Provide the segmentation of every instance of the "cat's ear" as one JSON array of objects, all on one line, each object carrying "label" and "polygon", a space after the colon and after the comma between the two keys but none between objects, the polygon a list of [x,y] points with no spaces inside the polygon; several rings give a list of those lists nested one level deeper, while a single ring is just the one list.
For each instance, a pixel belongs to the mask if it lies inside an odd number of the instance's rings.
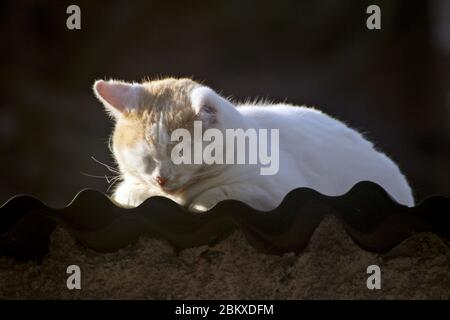
[{"label": "cat's ear", "polygon": [[191,93],[191,103],[195,113],[201,120],[207,124],[215,124],[218,120],[222,109],[224,104],[229,102],[227,101],[210,88],[205,86],[193,89]]},{"label": "cat's ear", "polygon": [[134,84],[113,80],[107,81],[99,80],[94,83],[93,89],[96,96],[104,105],[107,110],[113,117],[117,118],[128,112],[139,108],[139,96],[141,95],[143,88],[141,84]]}]

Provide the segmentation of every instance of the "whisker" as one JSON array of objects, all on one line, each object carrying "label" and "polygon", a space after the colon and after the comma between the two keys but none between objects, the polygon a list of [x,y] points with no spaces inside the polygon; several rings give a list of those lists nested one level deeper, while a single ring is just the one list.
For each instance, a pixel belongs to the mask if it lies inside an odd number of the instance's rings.
[{"label": "whisker", "polygon": [[120,178],[120,175],[114,175],[116,176],[110,175],[104,175],[102,176],[98,175],[94,175],[90,174],[80,171],[80,175],[81,174],[85,176],[91,177],[93,178],[104,179],[106,180],[108,184],[114,183],[116,180]]},{"label": "whisker", "polygon": [[95,175],[91,174],[80,171],[80,174],[90,177],[100,179],[105,179],[106,181],[109,185],[106,191],[106,194],[118,181],[122,180],[122,176],[121,172],[117,169],[109,165],[98,160],[93,156],[90,156],[92,160],[106,168],[108,171],[112,173],[113,174]]},{"label": "whisker", "polygon": [[94,178],[101,178],[99,179],[110,178],[115,177],[117,176],[107,175],[96,175],[90,174],[80,171],[80,175],[81,173],[82,175]]},{"label": "whisker", "polygon": [[106,191],[106,192],[110,192],[109,191],[113,185],[117,183],[119,180],[120,182],[121,177],[119,176],[116,177],[111,180],[112,181]]},{"label": "whisker", "polygon": [[209,169],[195,174],[194,173],[193,178],[197,179],[204,178],[209,176],[214,175],[219,172],[223,170],[223,168],[219,167],[217,168]]},{"label": "whisker", "polygon": [[120,172],[116,169],[111,166],[107,165],[108,164],[103,163],[95,158],[94,156],[91,156],[91,159],[94,160],[94,161],[108,169],[109,171],[117,174],[120,174]]}]

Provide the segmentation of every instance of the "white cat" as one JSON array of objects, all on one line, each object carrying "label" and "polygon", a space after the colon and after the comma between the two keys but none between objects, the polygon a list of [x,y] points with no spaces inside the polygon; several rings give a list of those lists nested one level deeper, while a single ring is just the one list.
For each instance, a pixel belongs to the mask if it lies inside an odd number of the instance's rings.
[{"label": "white cat", "polygon": [[[323,194],[333,196],[344,194],[360,181],[367,180],[380,184],[398,203],[413,207],[414,201],[410,187],[396,164],[384,154],[380,152],[358,132],[348,127],[343,123],[315,109],[284,104],[266,105],[235,105],[212,90],[189,79],[168,79],[139,83],[129,83],[118,81],[96,81],[93,91],[116,121],[113,139],[113,152],[122,176],[122,181],[113,193],[113,199],[124,206],[137,206],[149,197],[156,195],[166,196],[194,211],[206,211],[222,200],[231,199],[239,200],[258,210],[267,211],[277,207],[289,191],[301,187],[309,187]],[[222,133],[226,129],[279,129],[279,172],[274,175],[260,175],[260,165],[184,164],[175,165],[171,159],[171,153],[174,143],[170,138],[173,131],[182,127],[192,132],[194,120],[200,120],[205,128],[218,128]]]}]

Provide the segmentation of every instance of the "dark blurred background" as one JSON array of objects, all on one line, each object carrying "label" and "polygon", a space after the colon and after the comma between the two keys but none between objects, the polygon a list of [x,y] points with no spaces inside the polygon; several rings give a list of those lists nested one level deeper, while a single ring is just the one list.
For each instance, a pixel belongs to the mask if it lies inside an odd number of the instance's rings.
[{"label": "dark blurred background", "polygon": [[[108,174],[106,169],[92,160],[91,155],[104,163],[113,164],[106,144],[113,125],[93,95],[91,85],[98,78],[113,78],[138,81],[145,77],[166,76],[191,76],[236,99],[256,97],[315,106],[360,130],[380,148],[397,161],[412,184],[417,200],[436,193],[450,196],[450,123],[449,114],[450,36],[450,0],[416,1],[389,0],[385,1],[293,1],[279,0],[271,2],[234,0],[222,1],[135,1],[2,1],[0,5],[1,46],[0,127],[0,204],[15,194],[26,193],[36,195],[52,206],[66,205],[80,188],[91,187],[105,191],[109,185],[105,180],[84,176],[80,172],[98,175]],[[381,7],[382,29],[371,31],[366,28],[366,7],[374,3]],[[81,7],[81,30],[70,31],[66,27],[66,7],[75,3]]]}]

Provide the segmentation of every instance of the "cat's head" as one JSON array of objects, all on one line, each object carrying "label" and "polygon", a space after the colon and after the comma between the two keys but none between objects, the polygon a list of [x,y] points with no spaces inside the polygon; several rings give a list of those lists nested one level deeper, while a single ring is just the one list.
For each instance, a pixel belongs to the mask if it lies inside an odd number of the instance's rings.
[{"label": "cat's head", "polygon": [[189,79],[178,79],[168,78],[168,79],[137,83],[130,83],[112,80],[108,81],[99,80],[95,82],[94,87],[95,94],[115,121],[116,125],[112,137],[112,146],[113,154],[122,174],[148,185],[159,188],[168,193],[175,193],[181,190],[186,186],[195,182],[213,172],[212,165],[200,164],[175,164],[172,159],[174,146],[179,142],[170,140],[173,130],[182,128],[188,130],[192,139],[190,143],[194,144],[194,121],[201,121],[203,131],[209,128],[217,128],[222,131],[233,118],[234,106],[228,101],[209,88]]}]

